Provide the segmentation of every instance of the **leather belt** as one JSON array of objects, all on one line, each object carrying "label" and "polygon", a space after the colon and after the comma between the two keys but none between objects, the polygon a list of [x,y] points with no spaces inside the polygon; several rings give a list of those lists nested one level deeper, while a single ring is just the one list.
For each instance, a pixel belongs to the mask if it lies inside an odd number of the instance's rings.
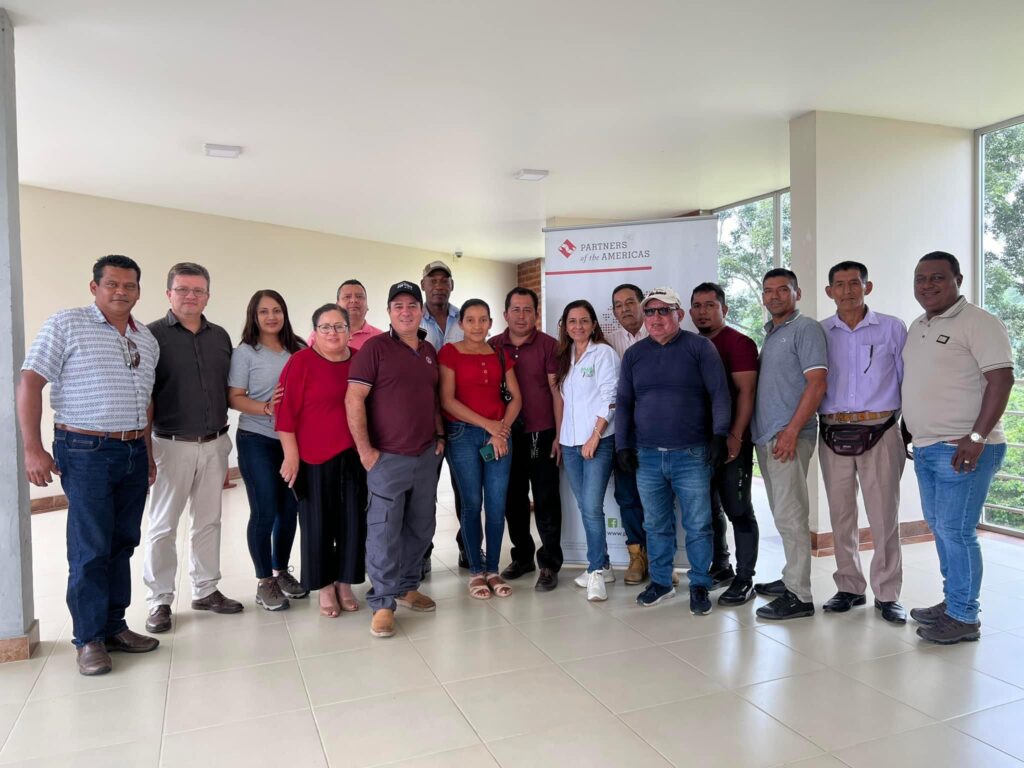
[{"label": "leather belt", "polygon": [[880,412],[850,412],[829,414],[825,414],[825,418],[832,420],[836,423],[854,423],[871,420],[883,419],[887,419],[895,412],[891,410]]},{"label": "leather belt", "polygon": [[110,432],[82,429],[73,427],[63,424],[54,424],[55,428],[66,432],[127,442],[140,439],[144,436],[145,430],[128,430],[117,432]]},{"label": "leather belt", "polygon": [[228,432],[229,426],[224,426],[223,428],[215,432],[200,436],[195,436],[175,435],[154,431],[154,435],[159,438],[173,441],[197,443],[205,443],[214,440]]}]

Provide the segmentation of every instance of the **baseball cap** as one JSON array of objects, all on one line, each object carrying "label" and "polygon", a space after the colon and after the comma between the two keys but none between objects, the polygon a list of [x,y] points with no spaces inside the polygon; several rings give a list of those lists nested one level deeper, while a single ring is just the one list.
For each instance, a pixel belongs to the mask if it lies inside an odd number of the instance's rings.
[{"label": "baseball cap", "polygon": [[640,304],[642,310],[646,304],[652,300],[659,300],[669,305],[674,305],[681,308],[682,303],[678,295],[675,290],[669,287],[659,287],[651,290],[646,294]]},{"label": "baseball cap", "polygon": [[419,286],[408,281],[401,281],[392,285],[388,291],[388,304],[397,296],[401,294],[409,294],[418,302],[422,304],[422,293]]},{"label": "baseball cap", "polygon": [[439,270],[446,272],[450,278],[453,276],[450,268],[444,261],[437,260],[427,264],[423,270],[422,277],[427,277],[432,271]]}]

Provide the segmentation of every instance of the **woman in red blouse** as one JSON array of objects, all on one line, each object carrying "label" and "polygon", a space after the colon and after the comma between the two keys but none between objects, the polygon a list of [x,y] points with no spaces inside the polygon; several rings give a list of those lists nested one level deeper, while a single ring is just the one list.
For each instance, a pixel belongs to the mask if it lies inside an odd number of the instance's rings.
[{"label": "woman in red blouse", "polygon": [[[505,520],[505,506],[511,461],[510,428],[521,408],[520,393],[510,359],[503,359],[485,341],[492,324],[489,306],[481,299],[469,299],[460,308],[459,321],[465,340],[444,345],[437,356],[440,366],[440,396],[447,429],[446,453],[462,502],[461,527],[471,574],[469,590],[473,598],[507,597],[512,589],[499,575],[499,560]],[[481,508],[485,516],[486,564],[480,561],[481,540],[485,536],[481,526]],[[502,393],[503,378],[509,395],[507,404]]]},{"label": "woman in red blouse", "polygon": [[344,403],[353,351],[348,347],[349,329],[347,312],[336,304],[326,304],[314,312],[315,345],[293,354],[281,373],[282,399],[276,410],[276,426],[285,456],[279,473],[299,499],[298,512],[301,531],[302,579],[305,588],[319,590],[320,614],[333,618],[343,611],[357,611],[359,606],[350,586],[365,580],[366,498],[366,477],[349,430]]}]

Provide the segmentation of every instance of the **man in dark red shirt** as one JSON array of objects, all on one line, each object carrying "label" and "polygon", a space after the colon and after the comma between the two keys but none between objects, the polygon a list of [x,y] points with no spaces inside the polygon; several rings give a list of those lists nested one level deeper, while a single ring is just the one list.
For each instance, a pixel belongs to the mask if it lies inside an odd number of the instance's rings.
[{"label": "man in dark red shirt", "polygon": [[[558,468],[559,448],[557,438],[562,416],[562,401],[556,381],[557,365],[557,340],[537,329],[538,295],[528,288],[516,287],[506,295],[504,317],[508,326],[504,332],[490,340],[491,345],[515,363],[515,372],[523,402],[521,414],[512,427],[512,461],[506,506],[506,519],[512,546],[512,562],[502,573],[503,579],[515,579],[534,570],[534,551],[540,570],[535,587],[536,591],[550,591],[556,587],[563,558],[561,547],[561,511]],[[530,527],[530,491],[532,485],[535,521],[541,541],[540,549],[536,550]]]},{"label": "man in dark red shirt", "polygon": [[366,570],[372,585],[366,597],[373,614],[370,633],[380,638],[394,635],[394,611],[398,605],[417,611],[435,611],[436,603],[418,590],[422,577],[420,564],[436,530],[435,503],[439,464],[445,447],[438,395],[439,373],[435,350],[419,327],[423,313],[422,293],[416,284],[404,280],[390,287],[388,297],[389,331],[367,340],[353,360],[345,402],[349,426],[362,463],[366,469],[369,498],[367,513]]},{"label": "man in dark red shirt", "polygon": [[[728,312],[723,289],[717,284],[708,282],[699,285],[692,291],[690,315],[699,333],[713,342],[726,369],[732,404],[732,420],[727,440],[728,452],[726,460],[715,472],[712,478],[712,520],[714,531],[714,553],[711,572],[714,587],[732,579],[731,585],[719,598],[719,605],[741,605],[754,597],[753,582],[759,542],[759,531],[751,499],[753,448],[749,428],[754,406],[758,363],[757,347],[753,340],[725,324],[725,318]],[[735,574],[729,561],[729,551],[726,536],[726,518],[732,522],[735,540],[737,565]]]}]

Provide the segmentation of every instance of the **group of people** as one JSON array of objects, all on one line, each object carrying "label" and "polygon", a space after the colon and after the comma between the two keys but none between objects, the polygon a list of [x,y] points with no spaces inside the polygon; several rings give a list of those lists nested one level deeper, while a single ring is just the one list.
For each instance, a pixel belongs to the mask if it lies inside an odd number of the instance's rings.
[{"label": "group of people", "polygon": [[[228,407],[241,412],[235,441],[250,508],[247,539],[257,578],[255,603],[274,612],[316,589],[325,618],[360,609],[351,587],[369,578],[370,633],[381,638],[395,634],[394,610],[434,611],[437,604],[419,589],[429,571],[441,462],[448,461],[460,527],[456,539],[472,599],[509,598],[513,581],[537,569],[536,591],[554,590],[562,564],[559,470],[564,469],[585,529],[587,568],[574,580],[590,601],[604,601],[614,576],[607,545],[603,499],[612,477],[629,553],[625,584],[644,584],[636,603],[649,608],[675,595],[676,503],[681,511],[692,614],[711,611],[710,591],[725,586],[719,605],[742,605],[759,593],[773,599],[756,610],[760,619],[781,620],[813,615],[807,471],[817,443],[829,503],[837,564],[835,593],[823,610],[841,613],[864,603],[867,583],[860,566],[857,490],[860,486],[875,545],[869,579],[882,619],[902,624],[899,486],[910,440],[926,519],[935,536],[944,582],[944,601],[912,612],[920,637],[943,644],[978,638],[981,558],[975,531],[986,491],[1006,452],[1000,421],[1014,380],[1010,344],[1001,321],[960,296],[960,265],[950,253],[932,252],[915,269],[914,292],[925,313],[910,326],[867,307],[872,287],[865,265],[847,261],[832,267],[826,292],[838,311],[820,323],[797,310],[801,292],[794,272],[774,268],[763,279],[763,304],[770,316],[762,348],[726,323],[729,307],[721,286],[704,282],[692,290],[688,309],[697,334],[683,329],[684,303],[674,289],[618,285],[610,299],[619,327],[605,335],[590,301],[571,301],[560,314],[558,339],[539,330],[537,293],[517,286],[504,299],[505,332],[491,337],[492,309],[478,298],[454,307],[452,270],[441,260],[425,265],[420,283],[400,280],[387,291],[388,330],[368,324],[366,287],[353,278],[313,314],[308,340],[295,333],[284,298],[274,290],[256,291],[248,305],[239,345],[203,315],[210,297],[210,274],[198,263],[176,263],[167,274],[168,314],[146,326],[131,315],[140,295],[141,269],[130,257],[104,256],[93,267],[91,306],[59,311],[44,323],[24,362],[17,403],[29,482],[44,486],[58,474],[68,501],[68,601],[81,674],[109,673],[112,651],[140,653],[156,649],[158,639],[130,631],[124,617],[131,598],[130,556],[138,544],[147,493],[152,492],[144,567],[150,635],[170,630],[177,572],[176,531],[186,505],[190,512],[192,609],[237,614],[244,605],[220,593],[221,488],[229,458]],[[759,534],[750,494],[755,452],[786,557],[781,579],[754,584]],[[55,417],[52,455],[41,442],[42,389],[49,382]],[[301,532],[301,579],[288,565],[297,527]],[[498,570],[506,521],[512,545],[510,565]],[[735,538],[735,570],[726,538],[729,521]],[[530,530],[531,511],[539,534],[539,549]]]}]

